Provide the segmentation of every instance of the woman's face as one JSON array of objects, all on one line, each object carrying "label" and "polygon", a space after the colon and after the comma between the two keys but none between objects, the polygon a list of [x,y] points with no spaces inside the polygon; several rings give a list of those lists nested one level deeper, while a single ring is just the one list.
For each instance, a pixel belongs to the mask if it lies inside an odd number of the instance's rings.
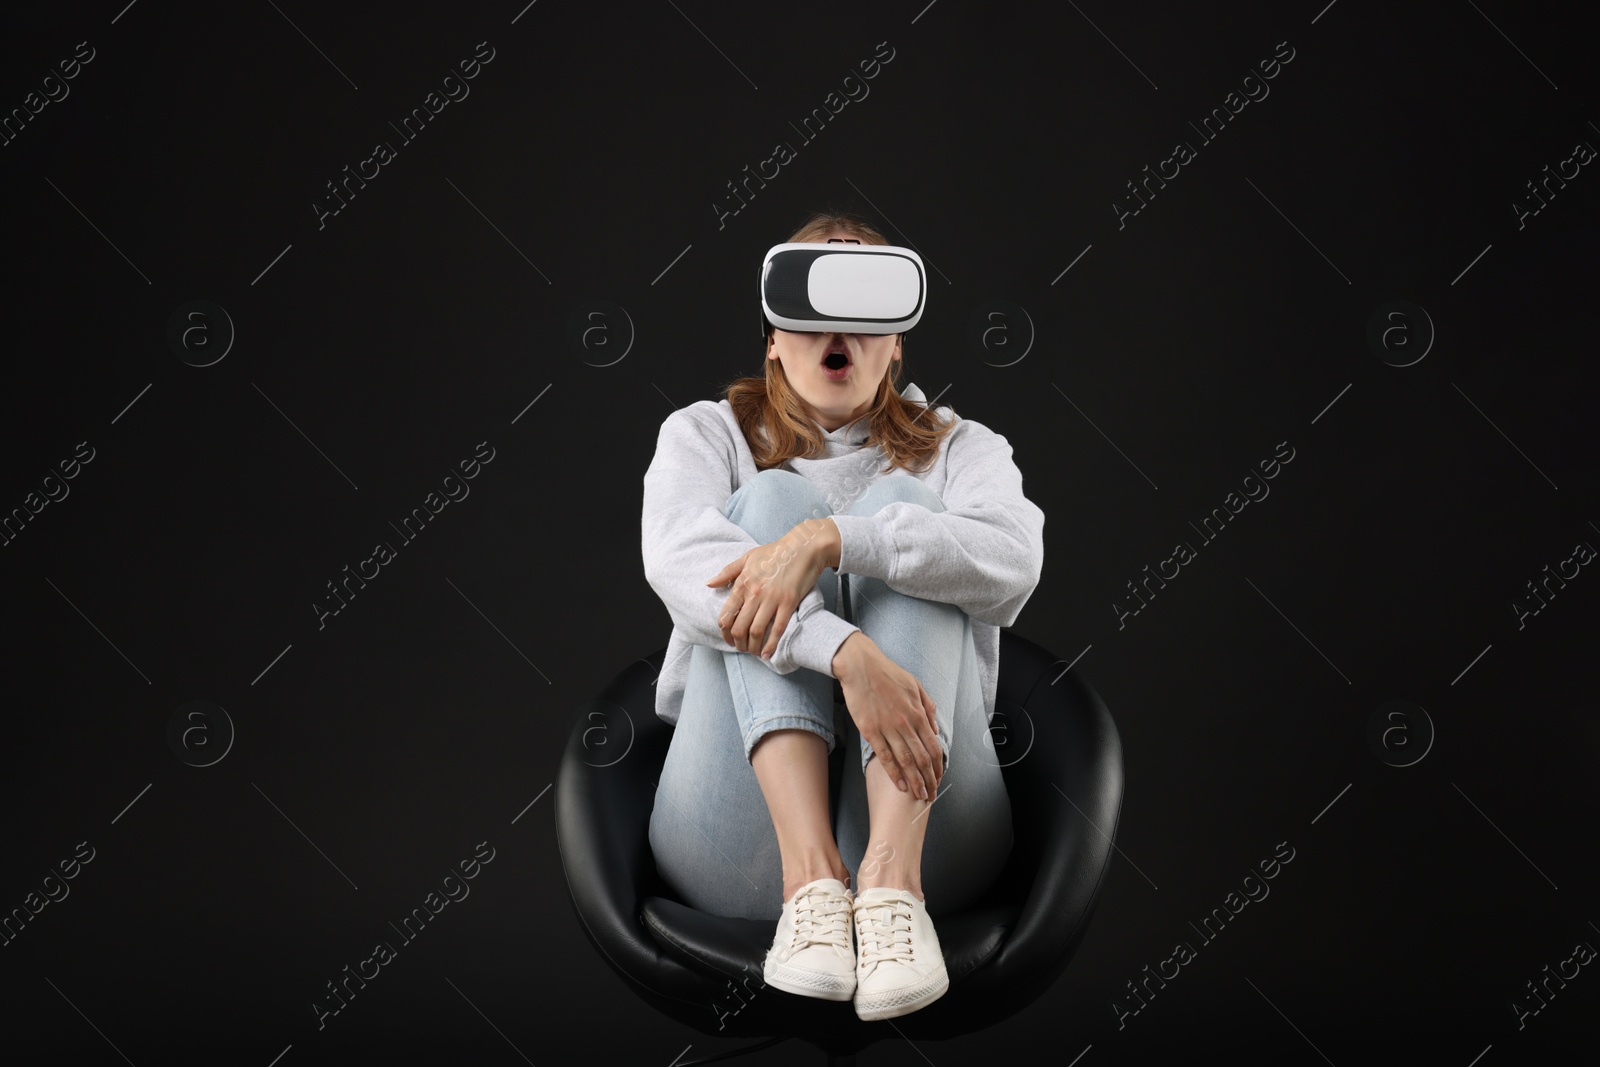
[{"label": "woman's face", "polygon": [[[900,359],[899,334],[792,332],[774,328],[766,357],[781,361],[787,380],[809,409],[812,416],[824,429],[831,432],[867,414],[892,361]],[[826,359],[831,352],[843,352],[849,357],[849,366],[838,381],[830,377]],[[841,230],[827,236],[853,239],[852,235]]]}]

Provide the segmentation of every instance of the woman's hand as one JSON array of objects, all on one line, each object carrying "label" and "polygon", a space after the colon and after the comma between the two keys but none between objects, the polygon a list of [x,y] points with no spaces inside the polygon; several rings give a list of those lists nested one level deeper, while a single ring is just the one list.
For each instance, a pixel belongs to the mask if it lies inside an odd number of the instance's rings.
[{"label": "woman's hand", "polygon": [[[895,785],[924,800],[933,800],[944,771],[944,760],[937,734],[936,706],[917,678],[889,658],[863,632],[846,638],[834,663],[849,715]],[[851,655],[843,655],[845,648],[860,643],[860,648]]]},{"label": "woman's hand", "polygon": [[817,523],[828,520],[808,520],[794,527],[778,541],[756,546],[718,572],[706,584],[713,587],[734,584],[717,620],[724,640],[741,652],[758,652],[763,659],[771,659],[796,607],[815,587],[826,565],[824,558],[825,536]]}]

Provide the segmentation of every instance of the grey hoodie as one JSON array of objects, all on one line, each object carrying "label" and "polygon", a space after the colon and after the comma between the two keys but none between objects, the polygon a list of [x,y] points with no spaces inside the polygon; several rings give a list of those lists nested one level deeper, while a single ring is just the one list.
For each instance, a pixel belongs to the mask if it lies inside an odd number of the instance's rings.
[{"label": "grey hoodie", "polygon": [[[825,458],[796,458],[782,465],[815,483],[831,506],[841,541],[839,568],[824,571],[825,580],[840,573],[876,577],[900,593],[958,606],[971,618],[987,717],[992,723],[996,702],[1000,626],[1011,626],[1041,579],[1044,512],[1024,496],[1021,475],[1005,437],[945,406],[935,413],[957,420],[928,471],[917,475],[897,467],[890,476],[878,473],[889,464],[881,446],[863,447],[870,421],[865,417],[824,435]],[[645,579],[663,602],[674,624],[656,687],[656,713],[676,726],[694,643],[736,652],[722,637],[717,619],[732,586],[710,587],[704,583],[758,542],[723,514],[730,495],[759,472],[728,400],[701,400],[671,413],[660,427],[656,452],[644,476],[641,542]],[[833,678],[832,660],[841,643],[860,627],[827,609],[821,593],[813,588],[798,605],[770,660],[754,659],[782,676],[803,667]],[[871,483],[895,475],[920,478],[948,509],[942,512],[896,500],[869,517],[844,514]],[[900,395],[927,406],[927,400],[916,384],[908,384]]]}]

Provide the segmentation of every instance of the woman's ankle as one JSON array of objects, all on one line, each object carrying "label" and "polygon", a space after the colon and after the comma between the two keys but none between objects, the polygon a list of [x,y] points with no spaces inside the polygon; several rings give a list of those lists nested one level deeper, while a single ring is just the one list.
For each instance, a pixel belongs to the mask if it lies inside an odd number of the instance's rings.
[{"label": "woman's ankle", "polygon": [[825,878],[835,878],[851,889],[851,874],[839,858],[833,865],[815,864],[799,867],[794,874],[786,872],[783,879],[783,890],[785,903],[791,899],[800,888],[813,881]]},{"label": "woman's ankle", "polygon": [[872,876],[862,875],[859,886],[855,889],[857,897],[869,888],[892,888],[909,890],[920,900],[925,899],[919,872],[885,870],[877,871]]}]

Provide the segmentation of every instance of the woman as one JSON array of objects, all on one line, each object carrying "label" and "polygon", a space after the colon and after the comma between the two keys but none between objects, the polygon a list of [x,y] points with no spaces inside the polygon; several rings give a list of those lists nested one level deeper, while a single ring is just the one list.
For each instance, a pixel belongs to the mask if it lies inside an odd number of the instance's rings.
[{"label": "woman", "polygon": [[[649,837],[658,871],[686,903],[712,914],[778,921],[763,973],[767,984],[791,993],[852,1002],[861,1019],[887,1019],[917,1010],[942,996],[949,982],[930,913],[958,911],[982,896],[1005,865],[1012,841],[1010,806],[989,729],[998,672],[998,627],[1011,625],[1040,580],[1044,514],[1024,494],[1006,438],[948,408],[932,410],[915,384],[897,391],[903,348],[901,335],[789,332],[768,324],[765,377],[736,379],[719,402],[700,400],[666,418],[644,484],[642,547],[645,575],[675,621],[655,699],[657,714],[675,726],[654,802]],[[855,215],[819,212],[789,242],[890,244],[875,228]],[[853,737],[861,759],[829,761],[840,739]]]}]

